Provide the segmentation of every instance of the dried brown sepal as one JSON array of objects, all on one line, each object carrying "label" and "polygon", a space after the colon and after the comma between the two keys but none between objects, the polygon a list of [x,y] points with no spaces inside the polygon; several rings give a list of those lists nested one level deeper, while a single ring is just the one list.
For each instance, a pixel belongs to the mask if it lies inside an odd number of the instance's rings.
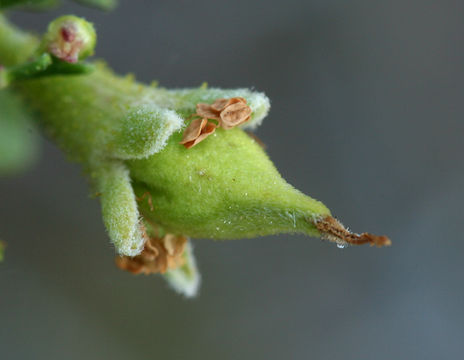
[{"label": "dried brown sepal", "polygon": [[245,104],[247,103],[245,99],[241,97],[236,97],[232,98],[223,98],[217,99],[212,105],[211,103],[211,108],[219,113],[225,109],[228,106],[232,104],[238,103],[240,102]]},{"label": "dried brown sepal", "polygon": [[243,102],[236,102],[238,103],[231,104],[227,106],[221,111],[220,116],[219,123],[222,128],[226,129],[230,129],[239,125],[249,120],[252,112],[251,108]]},{"label": "dried brown sepal", "polygon": [[197,104],[195,116],[199,116],[203,118],[211,119],[219,121],[219,125],[225,129],[229,129],[239,125],[249,120],[252,112],[245,99],[241,97],[235,97],[233,98],[222,98],[218,99],[212,104],[201,103]]},{"label": "dried brown sepal", "polygon": [[196,112],[193,116],[199,116],[203,118],[218,120],[219,120],[219,111],[216,110],[212,108],[213,107],[209,104],[204,103],[200,103],[196,105]]},{"label": "dried brown sepal", "polygon": [[350,244],[351,245],[356,245],[369,244],[372,246],[382,247],[391,245],[391,240],[386,236],[379,236],[368,233],[356,234],[349,231],[339,222],[331,216],[328,216],[315,222],[315,225],[321,234],[322,238],[336,243],[342,245]]},{"label": "dried brown sepal", "polygon": [[252,112],[251,108],[247,104],[245,99],[241,97],[236,97],[232,98],[222,98],[215,100],[214,104],[198,103],[196,106],[196,113],[192,114],[192,118],[196,116],[201,117],[192,121],[184,131],[183,137],[181,142],[187,149],[194,146],[213,133],[218,125],[208,121],[208,119],[218,121],[219,126],[225,129],[230,129],[239,125],[249,120]]},{"label": "dried brown sepal", "polygon": [[174,269],[184,264],[183,252],[188,239],[184,236],[178,236],[171,234],[166,234],[163,238],[151,237],[147,237],[143,251],[138,255],[134,257],[125,256],[115,257],[116,264],[120,269],[128,271],[134,274],[141,274],[164,273],[170,269]]},{"label": "dried brown sepal", "polygon": [[203,140],[214,132],[216,128],[216,125],[210,122],[205,118],[196,119],[191,122],[184,132],[182,141],[179,143],[184,145],[187,149],[194,146]]},{"label": "dried brown sepal", "polygon": [[164,249],[166,250],[167,256],[167,266],[169,269],[173,269],[183,265],[184,263],[184,259],[182,255],[185,249],[185,246],[187,242],[187,238],[184,236],[178,236],[171,234],[166,234],[163,238]]}]

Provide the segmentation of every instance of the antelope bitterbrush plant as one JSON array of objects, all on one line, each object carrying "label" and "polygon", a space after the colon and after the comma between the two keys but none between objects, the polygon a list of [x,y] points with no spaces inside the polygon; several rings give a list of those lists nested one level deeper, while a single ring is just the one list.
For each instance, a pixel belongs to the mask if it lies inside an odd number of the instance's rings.
[{"label": "antelope bitterbrush plant", "polygon": [[[334,242],[341,246],[367,243],[378,246],[390,245],[388,237],[352,233],[336,220],[322,203],[303,194],[284,181],[257,141],[244,130],[257,128],[269,111],[270,103],[265,94],[244,89],[227,90],[202,86],[198,88],[174,90],[140,84],[130,76],[122,77],[116,75],[102,62],[85,62],[86,57],[93,54],[96,41],[95,29],[88,21],[74,16],[64,16],[52,21],[41,40],[15,27],[0,15],[0,105],[0,121],[2,140],[0,168],[4,171],[18,166],[33,152],[33,147],[22,138],[20,129],[26,116],[32,116],[40,129],[64,151],[70,160],[80,163],[91,182],[92,189],[101,202],[103,219],[110,239],[118,255],[116,263],[121,268],[134,273],[161,273],[174,288],[188,296],[195,295],[200,281],[188,237],[231,239],[282,233],[302,233]],[[22,1],[0,1],[0,6],[5,7]],[[33,115],[25,114],[25,108],[34,110]],[[34,1],[43,5],[44,1]]]}]

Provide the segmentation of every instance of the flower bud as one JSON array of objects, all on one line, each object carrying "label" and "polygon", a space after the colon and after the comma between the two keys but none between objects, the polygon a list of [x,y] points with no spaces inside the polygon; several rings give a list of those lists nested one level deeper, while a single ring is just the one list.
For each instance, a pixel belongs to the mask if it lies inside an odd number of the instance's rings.
[{"label": "flower bud", "polygon": [[96,33],[92,24],[81,18],[70,15],[66,15],[58,18],[51,22],[45,35],[43,40],[42,49],[49,52],[61,60],[71,63],[75,63],[86,58],[94,53],[96,42]]}]

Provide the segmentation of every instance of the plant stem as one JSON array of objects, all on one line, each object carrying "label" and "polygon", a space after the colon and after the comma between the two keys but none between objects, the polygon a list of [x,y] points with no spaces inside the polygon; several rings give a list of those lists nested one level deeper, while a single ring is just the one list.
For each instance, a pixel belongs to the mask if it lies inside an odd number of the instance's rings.
[{"label": "plant stem", "polygon": [[28,60],[34,53],[39,44],[39,39],[36,37],[28,33],[23,31],[9,22],[4,15],[0,14],[0,65],[7,66],[14,66],[22,63]]}]

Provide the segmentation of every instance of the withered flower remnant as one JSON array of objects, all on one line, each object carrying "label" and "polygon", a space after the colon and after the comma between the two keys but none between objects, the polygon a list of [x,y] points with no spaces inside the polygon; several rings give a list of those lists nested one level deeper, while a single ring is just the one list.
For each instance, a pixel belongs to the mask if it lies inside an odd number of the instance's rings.
[{"label": "withered flower remnant", "polygon": [[219,126],[225,129],[229,129],[241,125],[249,120],[252,112],[251,108],[247,105],[247,101],[242,97],[234,97],[232,98],[222,98],[218,99],[211,105],[203,103],[197,104],[197,111],[195,115],[205,118],[217,120],[219,122]]},{"label": "withered flower remnant", "polygon": [[[215,100],[213,104],[199,103],[196,106],[196,113],[192,114],[193,117],[198,116],[202,118],[193,120],[185,130],[183,136],[181,143],[187,148],[191,148],[203,140],[214,132],[217,126],[221,127],[227,131],[246,122],[251,118],[252,111],[243,97],[235,97],[231,98],[220,98]],[[208,121],[208,119],[218,121],[218,125]]]},{"label": "withered flower remnant", "polygon": [[205,139],[215,131],[216,125],[210,122],[205,118],[199,119],[194,119],[185,130],[184,132],[182,141],[180,141],[180,144],[183,144],[186,148],[190,148],[194,146]]},{"label": "withered flower remnant", "polygon": [[188,239],[184,236],[176,236],[172,234],[167,234],[162,237],[150,236],[146,235],[146,240],[144,248],[140,254],[134,257],[126,256],[120,256],[116,257],[116,264],[120,269],[128,271],[134,274],[148,274],[159,273],[163,274],[170,269],[175,269],[183,265],[185,261],[183,255]]}]

